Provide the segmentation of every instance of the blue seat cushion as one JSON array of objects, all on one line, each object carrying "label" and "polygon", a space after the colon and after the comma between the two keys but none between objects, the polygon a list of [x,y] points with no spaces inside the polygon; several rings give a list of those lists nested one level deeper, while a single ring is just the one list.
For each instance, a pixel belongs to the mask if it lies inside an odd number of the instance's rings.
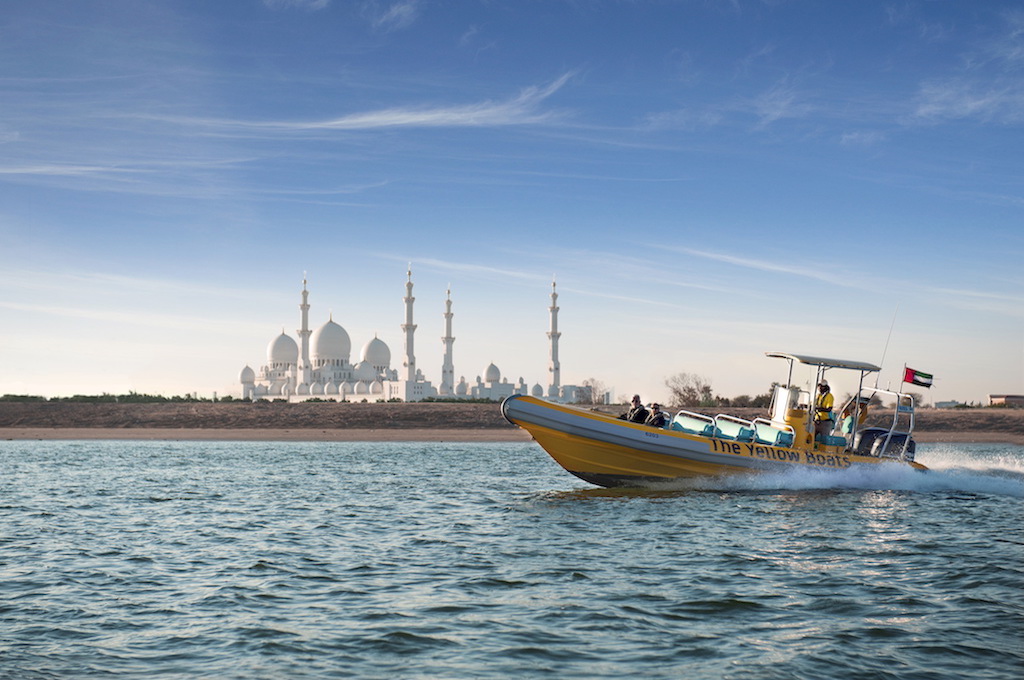
[{"label": "blue seat cushion", "polygon": [[714,426],[710,423],[704,423],[692,418],[687,418],[685,425],[677,419],[671,422],[670,429],[677,431],[681,431],[690,434],[705,436],[714,436]]}]

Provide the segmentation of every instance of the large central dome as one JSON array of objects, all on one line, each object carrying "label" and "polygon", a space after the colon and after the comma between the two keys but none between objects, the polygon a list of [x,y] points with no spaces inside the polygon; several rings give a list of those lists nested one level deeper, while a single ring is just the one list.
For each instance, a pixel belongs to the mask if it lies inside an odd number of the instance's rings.
[{"label": "large central dome", "polygon": [[342,326],[330,320],[314,332],[311,339],[311,352],[313,360],[329,361],[340,360],[348,362],[350,357],[351,349],[351,344],[349,336]]},{"label": "large central dome", "polygon": [[484,372],[484,382],[489,383],[498,383],[501,379],[501,373],[497,366],[493,363],[490,363]]}]

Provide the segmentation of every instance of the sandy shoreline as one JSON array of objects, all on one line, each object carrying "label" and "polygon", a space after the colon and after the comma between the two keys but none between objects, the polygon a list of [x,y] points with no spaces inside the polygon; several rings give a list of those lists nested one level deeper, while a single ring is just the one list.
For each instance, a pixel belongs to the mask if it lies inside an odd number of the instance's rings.
[{"label": "sandy shoreline", "polygon": [[[385,441],[408,442],[517,442],[530,441],[529,433],[517,428],[448,428],[371,429],[365,428],[337,429],[324,429],[164,428],[0,428],[0,440],[127,440],[180,441],[302,441],[335,442],[357,441],[364,442]],[[915,433],[915,439],[921,443],[1004,443],[1024,446],[1024,434],[1000,432],[941,431],[920,431]]]},{"label": "sandy shoreline", "polygon": [[481,443],[530,441],[530,435],[519,428],[485,429],[466,428],[458,429],[413,428],[401,429],[373,429],[363,428],[341,429],[285,429],[143,428],[0,428],[0,440],[153,440],[176,441],[317,441],[328,442],[362,441],[476,442]]}]

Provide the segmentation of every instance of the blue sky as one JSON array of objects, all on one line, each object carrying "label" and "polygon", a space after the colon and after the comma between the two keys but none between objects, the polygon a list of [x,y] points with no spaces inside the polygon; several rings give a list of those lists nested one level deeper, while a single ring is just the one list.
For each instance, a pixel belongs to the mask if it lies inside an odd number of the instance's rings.
[{"label": "blue sky", "polygon": [[405,271],[411,261],[416,289],[417,363],[430,380],[440,379],[445,289],[453,290],[456,375],[472,381],[493,361],[510,380],[546,383],[550,279],[558,280],[563,383],[598,378],[619,393],[665,399],[664,378],[682,371],[705,375],[724,396],[764,392],[786,369],[767,350],[885,362],[882,383],[898,381],[903,363],[936,375],[933,398],[979,401],[988,393],[1024,393],[1024,8],[1018,2],[604,1],[253,0],[222,2],[59,1],[9,4],[0,23],[0,393],[232,392],[242,365],[261,366],[268,343],[283,327],[294,336],[303,273],[308,277],[313,328],[333,314],[358,348],[377,333],[401,364]]}]

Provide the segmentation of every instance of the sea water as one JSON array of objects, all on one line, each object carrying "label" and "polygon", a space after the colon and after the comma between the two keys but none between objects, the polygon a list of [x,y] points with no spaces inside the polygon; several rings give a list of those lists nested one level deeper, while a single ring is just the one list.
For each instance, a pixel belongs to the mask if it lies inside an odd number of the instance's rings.
[{"label": "sea water", "polygon": [[918,457],[932,472],[893,467],[837,473],[801,471],[626,491],[596,489],[562,471],[534,444],[82,442],[0,442],[0,678],[769,678],[1018,679],[1024,676],[1024,446],[920,445]]}]

